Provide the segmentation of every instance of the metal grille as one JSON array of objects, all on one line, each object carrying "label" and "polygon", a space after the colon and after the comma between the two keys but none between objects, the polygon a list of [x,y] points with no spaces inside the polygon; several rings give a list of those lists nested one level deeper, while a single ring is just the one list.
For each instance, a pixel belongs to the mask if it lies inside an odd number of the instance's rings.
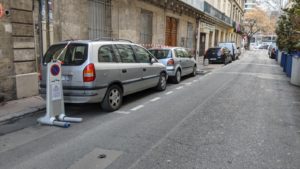
[{"label": "metal grille", "polygon": [[188,22],[187,27],[187,39],[186,43],[187,43],[186,47],[192,49],[193,47],[194,38],[193,34],[194,36],[193,31],[193,24]]},{"label": "metal grille", "polygon": [[89,0],[89,9],[90,14],[89,21],[89,39],[94,39],[102,37],[111,37],[112,33],[111,18],[111,0]]},{"label": "metal grille", "polygon": [[153,13],[150,11],[142,10],[141,13],[141,22],[140,39],[140,43],[145,44],[152,44],[152,34],[153,36],[152,29],[153,17]]}]

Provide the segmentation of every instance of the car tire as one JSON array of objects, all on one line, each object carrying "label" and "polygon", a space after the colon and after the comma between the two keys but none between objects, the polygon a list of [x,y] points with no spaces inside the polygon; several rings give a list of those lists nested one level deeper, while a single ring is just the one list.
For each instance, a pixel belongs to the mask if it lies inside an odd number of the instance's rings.
[{"label": "car tire", "polygon": [[181,71],[179,70],[177,70],[174,77],[173,78],[173,82],[176,84],[180,83],[181,79]]},{"label": "car tire", "polygon": [[123,98],[123,93],[121,88],[117,85],[113,85],[109,87],[103,100],[101,103],[101,106],[103,110],[110,112],[117,110],[121,107]]},{"label": "car tire", "polygon": [[165,74],[164,72],[160,74],[160,76],[158,84],[156,88],[156,90],[160,91],[164,91],[166,88],[167,83],[166,72]]},{"label": "car tire", "polygon": [[192,77],[196,76],[197,72],[197,66],[195,65],[194,64],[193,71],[191,74]]}]

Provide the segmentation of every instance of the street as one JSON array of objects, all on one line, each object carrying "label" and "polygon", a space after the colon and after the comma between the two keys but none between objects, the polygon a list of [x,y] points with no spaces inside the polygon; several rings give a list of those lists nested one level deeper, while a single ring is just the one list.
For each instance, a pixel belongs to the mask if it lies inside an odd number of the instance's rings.
[{"label": "street", "polygon": [[258,50],[256,51],[247,51],[241,59],[225,66],[218,68],[207,74],[184,78],[180,84],[169,84],[165,92],[156,92],[152,89],[128,96],[124,98],[124,103],[120,110],[111,113],[103,112],[98,104],[75,105],[67,104],[65,113],[84,118],[82,123],[74,124],[68,129],[38,125],[36,121],[37,117],[42,116],[44,112],[38,113],[20,120],[0,125],[0,169],[63,169],[67,168],[76,169],[91,169],[95,168],[104,169],[162,169],[166,168],[175,169],[300,169],[300,88],[292,85],[275,60],[269,59],[266,50]]}]

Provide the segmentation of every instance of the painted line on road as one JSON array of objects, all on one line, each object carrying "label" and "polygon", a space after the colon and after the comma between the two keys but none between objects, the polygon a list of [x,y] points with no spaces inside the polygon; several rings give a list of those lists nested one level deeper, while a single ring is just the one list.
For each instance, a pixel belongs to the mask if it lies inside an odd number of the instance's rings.
[{"label": "painted line on road", "polygon": [[262,66],[275,67],[279,67],[279,65],[273,64],[266,64],[252,63],[248,63],[243,62],[239,63],[236,64],[252,65]]},{"label": "painted line on road", "polygon": [[183,87],[184,86],[180,86],[175,89],[179,90],[183,88]]},{"label": "painted line on road", "polygon": [[164,142],[168,137],[177,130],[178,132],[178,128],[185,122],[195,114],[199,112],[196,110],[200,108],[204,105],[207,104],[209,100],[210,100],[214,97],[220,92],[224,90],[227,86],[229,84],[235,80],[233,79],[226,82],[219,86],[219,88],[212,93],[211,92],[210,96],[206,97],[206,99],[202,100],[202,102],[190,112],[179,122],[169,131],[153,145],[141,156],[132,164],[131,165],[128,169],[132,169],[136,168],[139,163],[152,152],[154,152],[152,151]]},{"label": "painted line on road", "polygon": [[186,83],[183,84],[187,85],[191,85],[192,83],[193,82],[190,82]]},{"label": "painted line on road", "polygon": [[144,105],[141,105],[137,106],[131,109],[133,111],[134,111],[138,110],[144,107]]},{"label": "painted line on road", "polygon": [[132,112],[124,111],[116,111],[113,113],[124,114],[130,114]]},{"label": "painted line on road", "polygon": [[170,91],[165,94],[168,95],[169,95],[173,93],[173,91]]},{"label": "painted line on road", "polygon": [[152,102],[154,102],[161,99],[160,97],[156,97],[156,98],[149,100]]}]

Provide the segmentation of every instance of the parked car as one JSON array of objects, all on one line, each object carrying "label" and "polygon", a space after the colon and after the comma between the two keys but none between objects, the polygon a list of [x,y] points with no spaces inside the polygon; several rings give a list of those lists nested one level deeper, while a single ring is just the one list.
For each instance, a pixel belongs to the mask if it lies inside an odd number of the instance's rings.
[{"label": "parked car", "polygon": [[206,52],[204,56],[204,59],[208,59],[209,61],[209,63],[220,63],[227,64],[231,62],[232,62],[232,60],[229,49],[228,49],[224,47],[217,47],[213,48],[209,48]]},{"label": "parked car", "polygon": [[275,45],[277,44],[272,43],[274,44],[269,45],[268,50],[268,52],[269,58],[274,59],[275,59],[277,46]]},{"label": "parked car", "polygon": [[181,81],[181,77],[187,75],[191,75],[195,76],[196,74],[197,66],[196,62],[194,58],[185,48],[179,47],[167,47],[163,48],[153,48],[148,50],[162,63],[166,66],[167,72],[167,73],[170,78],[174,83],[178,83]]},{"label": "parked car", "polygon": [[52,45],[43,57],[41,65],[42,75],[40,94],[45,98],[46,91],[47,63],[54,59],[59,59],[62,63],[62,79],[64,98],[65,103],[93,103],[100,102],[103,109],[109,111],[115,111],[121,107],[123,96],[127,95],[149,88],[155,87],[156,89],[161,91],[166,89],[166,84],[167,76],[166,67],[157,61],[148,50],[136,44],[119,40],[107,40],[85,41],[78,40],[80,41],[63,42]]},{"label": "parked car", "polygon": [[262,44],[257,47],[259,49],[268,49],[269,45],[267,44]]},{"label": "parked car", "polygon": [[238,51],[236,44],[233,42],[220,42],[218,45],[218,47],[227,47],[225,48],[229,49],[230,53],[231,56],[233,61],[239,58]]}]

